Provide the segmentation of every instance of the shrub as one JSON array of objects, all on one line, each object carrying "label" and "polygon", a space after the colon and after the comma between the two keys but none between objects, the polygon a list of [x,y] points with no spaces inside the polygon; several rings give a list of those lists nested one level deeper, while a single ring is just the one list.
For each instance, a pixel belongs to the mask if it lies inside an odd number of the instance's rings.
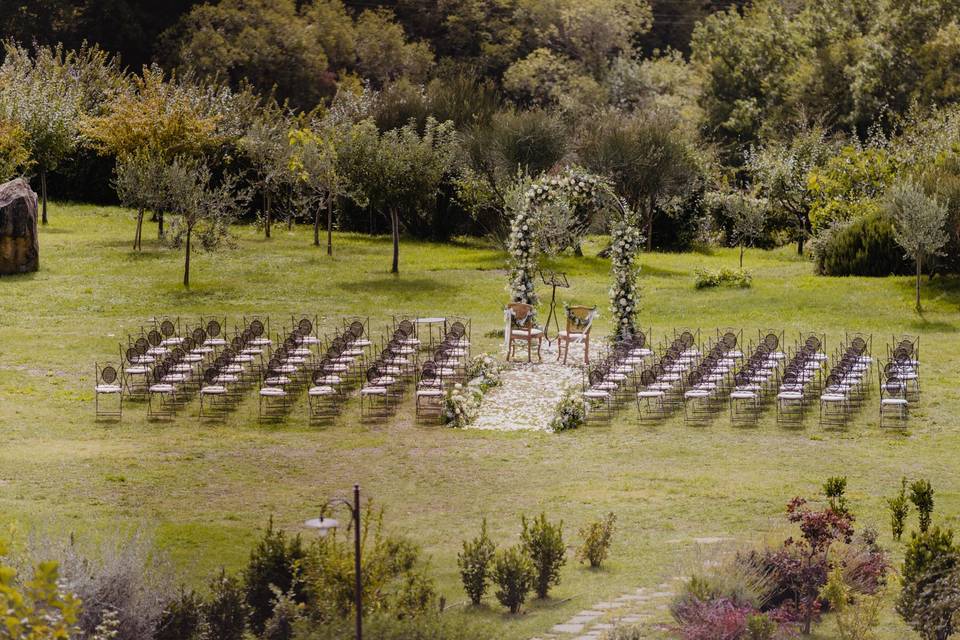
[{"label": "shrub", "polygon": [[292,640],[296,623],[301,616],[302,605],[296,601],[296,594],[292,591],[285,593],[274,587],[274,605],[271,617],[265,622],[262,640]]},{"label": "shrub", "polygon": [[480,406],[482,401],[483,393],[479,386],[464,385],[457,383],[445,394],[443,413],[444,424],[454,428],[464,428],[472,422],[479,416]]},{"label": "shrub", "polygon": [[527,595],[535,583],[537,574],[533,563],[522,546],[518,545],[497,552],[495,557],[492,577],[494,582],[498,586],[498,590],[495,594],[498,602],[509,609],[511,613],[518,613],[526,600]]},{"label": "shrub", "polygon": [[486,393],[489,389],[501,385],[501,374],[503,367],[495,358],[488,354],[482,354],[472,359],[466,366],[466,375],[467,379],[472,381],[476,380],[482,392]]},{"label": "shrub", "polygon": [[480,535],[471,541],[463,541],[463,551],[458,554],[458,564],[465,591],[474,605],[479,605],[486,591],[490,575],[490,565],[495,553],[495,545],[489,538],[487,534],[487,523],[485,518],[482,522]]},{"label": "shrub", "polygon": [[735,270],[727,268],[722,268],[718,270],[712,270],[701,268],[695,269],[695,288],[700,289],[724,286],[728,286],[738,288],[749,288],[752,284],[752,276],[748,271],[740,269]]},{"label": "shrub", "polygon": [[[364,542],[362,554],[362,598],[365,611],[380,611],[398,617],[416,617],[431,609],[435,600],[435,590],[432,582],[425,576],[426,562],[422,559],[419,547],[402,537],[384,532],[382,511],[374,511],[372,503],[368,502],[361,519],[361,532]],[[322,619],[329,620],[352,617],[354,613],[355,590],[353,536],[342,536],[336,533],[319,539],[310,547],[304,564],[303,579],[311,594],[311,602],[316,608],[315,614]]]},{"label": "shrub", "polygon": [[[412,619],[398,619],[394,615],[377,612],[364,618],[364,636],[378,640],[489,640],[489,632],[460,618],[452,619],[431,613]],[[353,637],[353,620],[335,620],[319,624],[312,620],[301,620],[295,626],[295,640],[342,640]]]},{"label": "shrub", "polygon": [[743,637],[747,629],[747,619],[755,613],[752,607],[723,598],[704,601],[695,599],[685,603],[683,607],[674,613],[680,623],[679,634],[684,640],[737,640]]},{"label": "shrub", "polygon": [[565,550],[562,534],[563,523],[551,524],[546,519],[545,513],[542,513],[529,524],[526,517],[522,517],[521,545],[532,561],[536,572],[536,579],[535,588],[538,598],[546,598],[550,588],[560,582],[560,570],[566,563]]},{"label": "shrub", "polygon": [[819,595],[829,604],[838,632],[839,640],[874,640],[876,636],[875,630],[878,625],[883,602],[883,593],[878,593],[871,595],[856,595],[846,582],[843,570],[835,567],[829,574],[827,581]]},{"label": "shrub", "polygon": [[615,528],[616,516],[611,512],[601,519],[593,522],[579,530],[579,534],[583,539],[582,545],[578,548],[576,556],[579,561],[588,562],[590,567],[598,568],[607,557]]},{"label": "shrub", "polygon": [[778,632],[779,628],[775,621],[774,621],[766,615],[761,613],[757,613],[747,617],[746,634],[746,640],[772,640]]},{"label": "shrub", "polygon": [[891,523],[891,530],[894,540],[900,541],[905,527],[905,520],[909,513],[909,502],[906,495],[907,479],[902,477],[901,488],[899,494],[892,498],[887,499],[888,510],[890,511]]},{"label": "shrub", "polygon": [[893,274],[902,275],[911,273],[911,266],[897,242],[892,221],[885,213],[875,210],[855,220],[838,223],[819,232],[812,241],[811,248],[815,261],[816,272],[821,275],[838,276],[866,276],[883,277]]},{"label": "shrub", "polygon": [[250,611],[250,625],[255,634],[262,633],[265,623],[273,614],[276,590],[283,594],[291,592],[296,602],[304,602],[304,596],[302,584],[298,577],[305,555],[299,535],[288,540],[283,531],[274,528],[272,517],[263,536],[251,552],[249,561],[243,572],[245,588],[245,601]]},{"label": "shrub", "polygon": [[199,634],[204,604],[203,600],[192,590],[187,590],[181,587],[176,597],[167,603],[156,625],[153,636],[154,640],[194,640]]},{"label": "shrub", "polygon": [[[80,602],[74,595],[64,591],[58,583],[59,577],[57,563],[52,561],[36,563],[31,579],[18,580],[17,572],[11,567],[0,565],[0,610],[4,614],[3,626],[0,636],[13,639],[30,638],[44,639],[49,638],[69,638],[74,627]],[[7,553],[6,545],[0,540],[0,558]]]},{"label": "shrub", "polygon": [[960,565],[960,554],[953,542],[953,532],[935,526],[926,531],[913,533],[905,551],[902,572],[902,589],[896,604],[896,610],[904,620],[926,640],[942,640],[949,637],[954,631],[954,617],[960,610],[960,577],[957,572]]},{"label": "shrub", "polygon": [[845,494],[847,483],[847,478],[842,476],[830,477],[825,481],[823,490],[829,502],[831,508],[838,513],[845,514],[849,514]]},{"label": "shrub", "polygon": [[75,594],[83,604],[79,612],[77,626],[83,635],[92,636],[101,624],[106,613],[113,612],[118,623],[116,640],[140,640],[151,637],[172,591],[172,571],[165,557],[155,551],[151,537],[140,531],[128,535],[109,538],[93,546],[87,547],[73,537],[55,540],[42,537],[31,541],[29,554],[35,557],[41,554],[58,562],[61,584],[68,591]]},{"label": "shrub", "polygon": [[929,480],[919,479],[910,484],[910,500],[914,505],[918,511],[919,519],[918,525],[921,532],[926,532],[929,528],[934,505],[934,492]]},{"label": "shrub", "polygon": [[229,575],[222,568],[219,575],[210,582],[210,597],[204,608],[205,640],[243,640],[247,620],[250,612],[245,600],[245,596],[243,584],[236,576]]},{"label": "shrub", "polygon": [[649,635],[646,629],[635,625],[619,625],[607,631],[601,636],[601,640],[645,640]]},{"label": "shrub", "polygon": [[556,408],[554,416],[550,423],[551,430],[555,432],[560,432],[578,428],[585,423],[587,415],[587,407],[581,393],[576,390],[570,390],[564,396]]}]

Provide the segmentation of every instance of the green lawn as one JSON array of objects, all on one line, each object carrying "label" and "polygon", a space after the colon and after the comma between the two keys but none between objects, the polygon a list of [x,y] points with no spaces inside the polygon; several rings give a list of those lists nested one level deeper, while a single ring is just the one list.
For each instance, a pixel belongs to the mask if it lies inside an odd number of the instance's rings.
[{"label": "green lawn", "polygon": [[[686,427],[677,418],[658,426],[639,426],[631,410],[611,424],[558,435],[461,431],[413,424],[410,406],[381,428],[357,425],[357,402],[351,401],[338,425],[310,428],[299,411],[283,426],[258,426],[254,393],[224,426],[198,423],[195,403],[173,423],[149,423],[143,406],[130,405],[120,425],[94,422],[92,398],[94,362],[117,358],[119,342],[155,313],[190,319],[212,315],[317,313],[332,327],[341,315],[369,315],[375,334],[398,312],[472,316],[475,351],[497,349],[499,339],[485,335],[501,327],[505,289],[505,254],[475,242],[455,244],[401,243],[401,276],[390,276],[390,241],[351,234],[336,234],[333,259],[310,245],[311,230],[278,228],[267,242],[251,227],[240,227],[235,251],[194,257],[191,290],[181,287],[182,255],[145,240],[143,254],[132,254],[133,215],[117,208],[53,204],[49,226],[41,230],[41,272],[0,279],[0,512],[23,529],[32,526],[87,535],[143,527],[171,554],[185,581],[198,584],[219,566],[239,567],[268,516],[293,531],[328,496],[345,493],[355,481],[386,510],[388,525],[417,539],[431,558],[433,574],[449,604],[463,602],[455,561],[461,540],[474,534],[485,515],[498,543],[516,541],[520,515],[543,511],[563,521],[572,543],[577,527],[611,509],[620,524],[609,567],[594,573],[570,561],[550,603],[534,603],[523,616],[458,608],[452,614],[484,619],[496,638],[527,639],[599,600],[679,574],[695,537],[720,536],[750,542],[781,532],[783,504],[796,494],[813,495],[826,475],[845,474],[858,522],[875,525],[892,547],[883,504],[903,475],[930,477],[936,490],[938,520],[956,526],[960,505],[957,365],[960,360],[960,280],[940,278],[925,284],[923,317],[912,311],[912,279],[821,278],[790,249],[747,252],[746,265],[754,274],[753,289],[696,291],[692,285],[695,267],[736,266],[737,252],[643,255],[641,322],[657,340],[675,327],[744,327],[746,337],[766,328],[784,329],[790,341],[802,330],[826,331],[830,347],[846,330],[872,332],[876,354],[895,332],[921,333],[923,400],[906,434],[879,431],[874,400],[848,430],[823,432],[812,419],[801,429],[778,428],[769,410],[757,428],[732,428],[724,415],[707,427]],[[589,244],[586,258],[562,257],[552,265],[567,271],[573,285],[563,298],[601,306],[596,333],[608,332],[609,262],[595,257],[600,241]],[[885,621],[884,640],[909,636],[890,611]],[[147,225],[143,237],[155,235],[155,225]]]}]

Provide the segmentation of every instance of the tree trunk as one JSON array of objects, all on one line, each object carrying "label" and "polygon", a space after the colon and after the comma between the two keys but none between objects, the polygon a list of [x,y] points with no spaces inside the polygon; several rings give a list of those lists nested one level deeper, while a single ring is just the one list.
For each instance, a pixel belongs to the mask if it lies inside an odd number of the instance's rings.
[{"label": "tree trunk", "polygon": [[42,224],[44,225],[48,224],[47,207],[47,173],[45,168],[40,170],[42,202]]},{"label": "tree trunk", "polygon": [[320,213],[321,207],[317,206],[314,213],[313,236],[313,245],[319,248],[320,244],[320,237],[319,233],[320,225]]},{"label": "tree trunk", "polygon": [[742,242],[740,244],[739,265],[740,270],[742,271],[743,267],[744,250],[744,246]]},{"label": "tree trunk", "polygon": [[804,249],[805,241],[810,225],[809,219],[807,215],[800,216],[799,235],[797,241],[797,251],[798,255],[804,255]]},{"label": "tree trunk", "polygon": [[158,238],[161,239],[164,237],[164,214],[161,210],[157,215],[158,225]]},{"label": "tree trunk", "polygon": [[185,253],[184,276],[183,283],[185,288],[189,288],[190,265],[191,251],[191,242],[192,228],[188,227],[186,238]]},{"label": "tree trunk", "polygon": [[333,211],[332,197],[328,195],[327,202],[327,255],[332,257],[332,209]]},{"label": "tree trunk", "polygon": [[918,257],[916,261],[916,309],[919,313],[921,310],[921,299],[920,295],[921,283],[921,273],[922,269],[921,264],[921,259]]},{"label": "tree trunk", "polygon": [[654,196],[650,194],[648,208],[647,227],[647,252],[652,252],[652,230],[654,211]]},{"label": "tree trunk", "polygon": [[271,238],[271,197],[269,192],[264,192],[264,206],[265,228],[265,238]]},{"label": "tree trunk", "polygon": [[144,210],[142,207],[138,209],[137,223],[133,248],[135,250],[139,250],[142,248],[141,243],[141,239],[142,227],[144,215]]},{"label": "tree trunk", "polygon": [[369,220],[368,225],[369,231],[369,235],[372,236],[374,235],[374,224],[373,211],[372,207],[368,206],[368,212]]},{"label": "tree trunk", "polygon": [[399,272],[399,221],[398,214],[395,208],[391,208],[390,212],[393,242],[393,259],[391,273],[398,274]]}]

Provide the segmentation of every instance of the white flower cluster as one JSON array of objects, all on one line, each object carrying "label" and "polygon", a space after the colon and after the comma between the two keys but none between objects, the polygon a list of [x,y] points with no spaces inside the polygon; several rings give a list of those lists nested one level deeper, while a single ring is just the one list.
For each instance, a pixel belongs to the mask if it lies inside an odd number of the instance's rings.
[{"label": "white flower cluster", "polygon": [[489,354],[482,354],[472,359],[467,365],[466,369],[467,377],[471,380],[471,384],[475,383],[484,392],[501,384],[501,374],[503,367],[499,361]]},{"label": "white flower cluster", "polygon": [[446,395],[444,405],[444,422],[447,426],[455,428],[463,428],[467,426],[477,418],[479,414],[483,392],[478,386],[470,385],[466,387],[457,383]]},{"label": "white flower cluster", "polygon": [[577,428],[586,422],[587,409],[586,404],[582,396],[578,390],[572,390],[566,394],[562,400],[557,406],[555,414],[550,423],[550,429],[554,432],[559,432]]},{"label": "white flower cluster", "polygon": [[519,212],[512,223],[509,245],[510,263],[511,269],[510,274],[509,291],[512,301],[535,305],[537,301],[534,285],[536,245],[533,226],[529,218],[529,212],[525,209]]},{"label": "white flower cluster", "polygon": [[619,336],[624,338],[634,334],[639,294],[636,283],[639,268],[634,266],[634,260],[641,247],[642,238],[638,230],[627,221],[623,220],[616,223],[611,230],[612,241],[611,254],[613,284],[609,292],[611,301],[611,310],[615,319]]}]

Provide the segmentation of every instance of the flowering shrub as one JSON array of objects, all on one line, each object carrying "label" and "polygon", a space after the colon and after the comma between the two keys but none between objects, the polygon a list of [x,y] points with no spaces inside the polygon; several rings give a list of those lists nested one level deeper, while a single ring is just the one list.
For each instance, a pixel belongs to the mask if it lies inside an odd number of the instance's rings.
[{"label": "flowering shrub", "polygon": [[534,286],[534,280],[537,254],[533,220],[528,207],[521,207],[512,221],[508,245],[510,268],[509,293],[513,302],[520,302],[536,306],[538,301]]},{"label": "flowering shrub", "polygon": [[722,268],[717,271],[699,268],[695,270],[695,288],[699,289],[717,287],[725,285],[738,288],[749,288],[752,284],[752,276],[747,270]]},{"label": "flowering shrub", "polygon": [[467,378],[471,381],[470,385],[476,383],[484,393],[490,389],[501,384],[501,378],[502,364],[492,356],[488,354],[484,354],[474,357],[467,365],[466,370]]},{"label": "flowering shrub", "polygon": [[586,404],[581,395],[575,389],[567,392],[562,400],[557,406],[555,415],[550,424],[550,427],[553,432],[559,432],[577,428],[585,423],[587,410]]},{"label": "flowering shrub", "polygon": [[642,237],[639,231],[625,218],[615,223],[611,231],[611,255],[613,284],[610,290],[611,308],[617,329],[617,333],[620,338],[630,338],[635,330],[635,320],[639,295],[636,282],[639,269],[634,266],[634,259],[641,246]]},{"label": "flowering shrub", "polygon": [[443,415],[445,425],[456,428],[464,428],[474,421],[479,414],[480,405],[483,393],[478,385],[463,385],[458,383],[448,391],[445,397]]}]

